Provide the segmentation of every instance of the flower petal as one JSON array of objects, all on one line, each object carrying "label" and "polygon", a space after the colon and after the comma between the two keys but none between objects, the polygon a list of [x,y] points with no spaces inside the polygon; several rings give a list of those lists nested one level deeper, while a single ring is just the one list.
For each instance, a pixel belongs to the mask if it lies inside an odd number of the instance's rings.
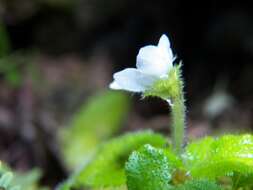
[{"label": "flower petal", "polygon": [[172,59],[170,59],[168,52],[167,52],[163,49],[156,46],[149,46],[151,45],[141,48],[137,56],[137,62],[136,67],[141,71],[148,74],[158,76],[158,77],[162,76],[167,75],[169,70],[172,66]]},{"label": "flower petal", "polygon": [[164,33],[160,38],[159,41],[158,46],[159,48],[170,49],[170,42],[168,38]]},{"label": "flower petal", "polygon": [[160,39],[158,44],[158,48],[162,51],[163,56],[167,57],[165,58],[172,61],[170,63],[172,64],[174,57],[173,59],[173,54],[172,50],[170,46],[170,42],[168,37],[164,34],[160,37]]},{"label": "flower petal", "polygon": [[145,74],[136,69],[132,68],[128,68],[116,73],[113,75],[114,81],[110,84],[110,88],[120,90],[118,89],[125,90],[135,92],[141,92],[145,91],[148,87],[150,87],[157,78],[156,77]]},{"label": "flower petal", "polygon": [[168,37],[164,34],[160,37],[158,44],[158,46],[159,48],[170,49],[170,42]]},{"label": "flower petal", "polygon": [[116,81],[113,81],[109,86],[111,89],[120,90],[121,88],[117,83]]}]

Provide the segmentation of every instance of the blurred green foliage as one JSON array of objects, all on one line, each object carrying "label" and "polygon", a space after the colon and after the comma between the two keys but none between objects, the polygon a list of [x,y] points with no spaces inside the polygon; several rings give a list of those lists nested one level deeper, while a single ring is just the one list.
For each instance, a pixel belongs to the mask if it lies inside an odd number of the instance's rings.
[{"label": "blurred green foliage", "polygon": [[33,51],[23,52],[25,51],[18,51],[0,58],[0,74],[8,85],[9,87],[16,88],[20,87],[23,83],[24,79],[27,78],[31,79],[34,88],[36,89],[36,87],[40,86],[43,81],[40,71],[37,64],[36,65],[35,59],[37,55],[37,52]]},{"label": "blurred green foliage", "polygon": [[18,186],[12,186],[11,181],[12,183],[13,174],[10,172],[4,172],[0,177],[0,189],[9,190],[20,190],[20,187]]},{"label": "blurred green foliage", "polygon": [[10,44],[7,32],[4,25],[0,19],[0,75],[2,75],[6,82],[12,87],[19,87],[22,82],[23,76],[22,77],[23,74],[21,68],[24,66],[28,69],[30,70],[29,74],[31,74],[33,78],[37,77],[37,72],[34,74],[36,70],[34,64],[31,63],[31,59],[33,56],[33,52],[31,51],[30,50],[28,55],[23,52],[17,52],[10,54]]},{"label": "blurred green foliage", "polygon": [[38,169],[34,169],[26,173],[19,173],[15,172],[14,175],[13,183],[16,185],[19,185],[21,188],[21,190],[47,190],[47,188],[43,188],[38,186],[38,182],[41,177],[41,171]]},{"label": "blurred green foliage", "polygon": [[4,184],[6,189],[9,190],[33,190],[48,190],[47,188],[39,187],[38,183],[41,177],[41,171],[38,169],[34,169],[28,172],[23,173],[19,172],[12,171],[7,165],[1,164],[0,167],[0,187],[4,187],[3,185],[1,186],[1,184]]},{"label": "blurred green foliage", "polygon": [[0,74],[4,76],[5,80],[12,86],[16,86],[19,85],[19,84],[21,77],[20,73],[17,68],[18,68],[18,65],[15,60],[11,57],[9,55],[10,48],[8,36],[4,25],[3,24],[0,19]]},{"label": "blurred green foliage", "polygon": [[87,164],[82,167],[69,181],[62,185],[59,189],[62,190],[68,190],[72,186],[77,188],[84,187],[91,187],[95,189],[103,187],[104,188],[115,188],[124,189],[126,184],[126,178],[124,170],[125,164],[129,156],[133,151],[138,149],[145,144],[150,144],[155,147],[161,147],[165,146],[167,141],[166,138],[158,134],[156,134],[150,131],[143,131],[145,132],[129,133],[113,139],[101,145],[97,148],[96,153],[90,160]]},{"label": "blurred green foliage", "polygon": [[6,82],[12,87],[18,87],[21,83],[22,79],[22,75],[19,69],[19,64],[12,58],[14,57],[4,57],[0,59],[0,74],[2,74],[3,75]]},{"label": "blurred green foliage", "polygon": [[113,135],[118,132],[123,123],[123,122],[126,117],[129,110],[130,102],[129,97],[123,93],[119,92],[110,91],[106,91],[96,95],[87,100],[81,107],[79,111],[75,113],[69,127],[67,127],[60,132],[60,138],[61,148],[63,153],[63,157],[68,167],[72,169],[82,164],[90,158],[94,152],[96,146],[100,143],[106,140]]}]

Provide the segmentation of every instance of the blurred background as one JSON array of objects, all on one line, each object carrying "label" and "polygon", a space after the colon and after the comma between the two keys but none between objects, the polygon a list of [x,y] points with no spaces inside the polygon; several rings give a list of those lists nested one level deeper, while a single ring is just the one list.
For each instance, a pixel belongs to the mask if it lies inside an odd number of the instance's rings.
[{"label": "blurred background", "polygon": [[156,44],[163,33],[169,35],[174,53],[183,63],[187,109],[187,131],[189,140],[206,135],[217,135],[225,132],[236,133],[249,132],[253,127],[253,12],[251,4],[214,1],[205,1],[195,4],[191,1],[145,0],[30,0],[0,0],[0,159],[17,171],[26,172],[30,179],[29,183],[38,183],[46,186],[53,187],[62,180],[78,165],[91,154],[94,147],[112,137],[125,132],[151,128],[168,135],[170,121],[168,104],[156,98],[142,100],[140,96],[121,92],[108,91],[108,85],[112,80],[112,74],[126,67],[135,67],[135,61],[139,48],[149,44]]}]

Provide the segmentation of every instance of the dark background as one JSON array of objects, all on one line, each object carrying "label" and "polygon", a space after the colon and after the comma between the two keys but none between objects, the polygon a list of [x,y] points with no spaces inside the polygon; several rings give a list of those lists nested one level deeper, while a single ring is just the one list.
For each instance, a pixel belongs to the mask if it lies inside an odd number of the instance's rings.
[{"label": "dark background", "polygon": [[[107,1],[85,0],[68,1],[60,0],[38,1],[26,0],[22,1],[14,0],[7,0],[2,2],[2,19],[7,28],[13,50],[28,49],[34,48],[52,56],[59,56],[68,53],[74,53],[86,57],[90,56],[95,49],[103,49],[113,60],[116,70],[128,66],[133,66],[137,50],[144,45],[151,43],[156,43],[162,33],[166,33],[171,39],[175,53],[184,63],[185,74],[186,80],[197,82],[199,91],[210,87],[218,78],[227,78],[232,89],[236,95],[249,97],[253,87],[246,85],[247,80],[241,82],[240,79],[248,77],[251,67],[253,42],[252,9],[251,4],[233,3],[227,3],[220,1],[212,1],[195,4],[187,1],[139,1],[113,0]],[[187,93],[193,93],[190,88]]]},{"label": "dark background", "polygon": [[[6,31],[8,46],[1,62],[2,65],[15,65],[14,73],[18,74],[10,78],[6,70],[0,70],[0,159],[6,161],[15,168],[25,170],[38,165],[44,169],[46,173],[44,183],[55,185],[66,174],[52,148],[54,142],[47,142],[48,138],[54,139],[55,131],[67,121],[78,107],[79,103],[96,91],[107,88],[112,79],[112,73],[127,67],[134,67],[138,49],[149,44],[156,44],[163,33],[167,34],[171,40],[172,48],[178,59],[183,61],[183,67],[186,97],[188,108],[188,131],[190,136],[200,136],[204,134],[219,133],[224,130],[234,131],[241,130],[251,130],[253,122],[253,104],[252,100],[253,92],[253,12],[251,4],[216,1],[208,1],[198,2],[178,0],[174,1],[162,0],[71,0],[0,0],[0,23]],[[159,100],[151,99],[139,101],[140,97],[136,95],[132,97],[134,104],[130,118],[125,127],[128,130],[151,127],[157,130],[163,130],[167,123],[168,107]],[[213,116],[205,108],[210,97],[221,92],[223,99],[219,99],[221,107]],[[30,68],[36,66],[36,73],[31,74]],[[33,78],[35,74],[37,84],[33,85]],[[28,66],[25,62],[29,62],[33,66]]]}]

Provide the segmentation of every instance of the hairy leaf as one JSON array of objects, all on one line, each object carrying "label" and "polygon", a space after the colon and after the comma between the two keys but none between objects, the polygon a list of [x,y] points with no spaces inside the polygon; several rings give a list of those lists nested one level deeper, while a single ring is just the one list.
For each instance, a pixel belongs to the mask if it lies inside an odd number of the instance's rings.
[{"label": "hairy leaf", "polygon": [[137,151],[134,151],[130,156],[128,161],[125,166],[127,181],[128,190],[167,190],[169,187],[169,183],[171,179],[171,173],[173,169],[172,168],[169,163],[169,160],[166,154],[165,150],[155,148],[148,144],[145,145]]},{"label": "hairy leaf", "polygon": [[215,139],[208,137],[193,143],[189,144],[186,149],[186,154],[184,155],[186,166],[194,178],[205,178],[213,180],[223,176],[228,176],[233,178],[236,186],[240,185],[236,176],[240,176],[240,178],[245,180],[250,177],[249,181],[253,181],[252,174],[253,176],[253,137],[250,135],[226,135]]},{"label": "hairy leaf", "polygon": [[188,181],[187,181],[183,184],[179,185],[175,187],[169,188],[169,190],[222,190],[222,188],[215,183],[207,180],[190,180]]}]

